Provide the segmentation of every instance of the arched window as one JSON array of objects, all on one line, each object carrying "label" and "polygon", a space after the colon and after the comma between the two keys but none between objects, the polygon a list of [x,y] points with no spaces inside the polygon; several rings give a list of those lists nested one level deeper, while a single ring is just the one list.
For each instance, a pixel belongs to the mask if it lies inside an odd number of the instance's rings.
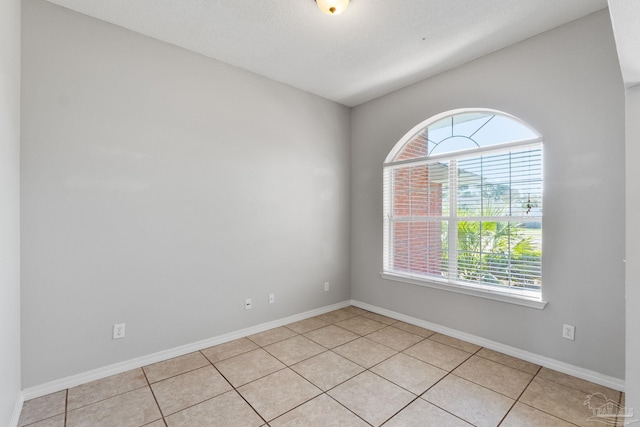
[{"label": "arched window", "polygon": [[384,275],[496,293],[505,293],[522,298],[540,301],[542,249],[542,136],[522,121],[505,113],[484,109],[450,111],[427,120],[408,132],[391,151],[384,164]]}]

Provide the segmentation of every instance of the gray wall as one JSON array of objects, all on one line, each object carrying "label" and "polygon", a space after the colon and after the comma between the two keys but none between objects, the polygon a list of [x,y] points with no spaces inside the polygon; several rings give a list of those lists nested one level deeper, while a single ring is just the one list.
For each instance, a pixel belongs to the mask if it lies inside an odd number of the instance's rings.
[{"label": "gray wall", "polygon": [[20,0],[8,0],[0,3],[0,425],[9,425],[14,409],[19,398],[21,388],[20,335],[20,164]]},{"label": "gray wall", "polygon": [[[346,300],[350,297],[349,242],[349,164],[350,112],[348,108],[221,63],[38,0],[23,1],[23,145],[22,168],[23,349],[24,387],[30,386]],[[126,321],[126,339],[111,340],[111,326]],[[244,298],[253,298],[254,309],[244,311]],[[267,296],[276,293],[276,304],[267,305]],[[323,282],[331,281],[331,292],[323,292]]]},{"label": "gray wall", "polygon": [[635,409],[635,420],[640,416],[640,366],[637,362],[640,358],[640,294],[640,223],[637,218],[640,211],[640,170],[636,163],[640,156],[640,95],[640,83],[635,81],[635,87],[626,90],[626,189],[627,193],[626,204],[626,223],[627,227],[626,252],[626,357],[629,362],[626,367],[626,407]]},{"label": "gray wall", "polygon": [[[535,37],[437,76],[357,107],[352,112],[352,238],[351,247],[352,295],[355,299],[619,378],[624,378],[625,366],[624,239],[624,93],[609,16],[605,10]],[[378,277],[382,267],[382,163],[396,142],[415,125],[438,113],[462,107],[486,107],[508,112],[528,122],[544,136],[545,164],[543,297],[550,302],[544,311],[385,280]],[[576,324],[576,341],[561,339],[562,323]]]}]

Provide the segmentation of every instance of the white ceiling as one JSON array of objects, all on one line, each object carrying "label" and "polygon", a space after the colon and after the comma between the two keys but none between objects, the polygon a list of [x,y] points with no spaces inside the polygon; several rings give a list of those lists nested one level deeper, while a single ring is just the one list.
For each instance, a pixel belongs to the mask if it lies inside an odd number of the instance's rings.
[{"label": "white ceiling", "polygon": [[225,62],[349,106],[354,106],[464,63],[570,21],[607,7],[606,0],[353,0],[347,10],[339,16],[324,15],[311,0],[48,0],[54,3],[143,34]]}]

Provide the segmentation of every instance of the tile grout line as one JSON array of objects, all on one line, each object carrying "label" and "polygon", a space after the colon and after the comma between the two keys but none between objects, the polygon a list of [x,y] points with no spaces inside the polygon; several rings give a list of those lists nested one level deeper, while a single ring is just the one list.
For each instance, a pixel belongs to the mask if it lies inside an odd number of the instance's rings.
[{"label": "tile grout line", "polygon": [[305,378],[300,374],[294,370],[289,366],[286,367],[291,370],[294,374],[298,375],[302,379],[318,389],[320,393],[301,403],[278,415],[274,418],[271,421],[275,420],[305,404],[323,395],[327,395],[326,392],[316,385],[309,380]]},{"label": "tile grout line", "polygon": [[[473,353],[469,353],[469,356],[449,371],[445,370],[447,372],[445,375],[433,384],[422,393],[416,398],[422,398],[426,393],[437,385],[450,375],[456,376],[458,375],[453,374],[453,371],[463,364],[483,348],[481,347]],[[434,403],[429,401],[425,398],[423,398],[426,402],[432,405],[465,422],[471,424],[470,422],[462,418],[458,415],[451,412],[441,407]],[[441,368],[430,364],[417,358],[414,358],[435,367],[444,370]],[[412,356],[407,354],[407,356],[414,357]],[[425,340],[427,339],[429,338],[425,338]],[[487,387],[482,387],[485,388]]]},{"label": "tile grout line", "polygon": [[[618,403],[620,406],[620,408],[624,408],[624,406],[622,406],[622,393],[621,390],[618,394]],[[615,425],[617,426],[619,425],[620,417],[620,410],[618,410],[618,412],[616,416]],[[624,420],[625,419],[621,420],[624,421]]]},{"label": "tile grout line", "polygon": [[[358,337],[351,339],[332,348],[329,349],[331,350],[334,348],[336,348],[354,341],[362,337],[360,336],[359,335]],[[306,337],[305,338],[309,339],[318,344],[326,348],[328,348],[326,346],[316,341],[311,338],[304,335],[302,335]],[[349,331],[334,324],[330,324],[329,326],[334,326],[344,330],[348,332],[353,333],[352,331]]]},{"label": "tile grout line", "polygon": [[[279,359],[274,355],[269,352],[263,347],[280,342],[293,337],[290,337],[283,340],[274,342],[263,346],[258,346],[262,349],[277,360],[285,365],[285,368],[279,370],[254,380],[246,384],[248,384],[258,380],[274,373],[279,372],[285,369],[288,369],[305,381],[317,388],[320,392],[319,394],[301,403],[279,415],[274,418],[274,420],[317,398],[320,396],[324,395],[330,398],[337,403],[362,420],[366,423],[370,425],[367,421],[335,399],[330,395],[326,392],[333,389],[366,371],[368,370],[357,363],[355,364],[359,366],[365,370],[349,378],[337,385],[333,387],[326,391],[321,388],[310,380],[304,377],[294,369],[293,370],[292,366],[310,359],[321,354],[329,352],[333,353],[340,357],[344,357],[332,351],[332,349],[326,347],[320,343],[316,343],[326,350],[320,353],[319,353],[297,362],[290,365]],[[321,329],[324,327],[332,325],[356,334],[358,337],[354,339],[340,345],[340,346],[345,345],[358,339],[363,337],[363,336],[353,331],[350,331],[337,325],[334,323],[330,323],[327,325],[313,330]],[[247,402],[252,408],[255,412],[259,414],[262,419],[269,425],[269,423],[251,405]],[[302,334],[296,332],[296,334],[312,341],[312,339],[307,337]],[[357,317],[359,315],[355,315],[345,320]],[[244,399],[240,392],[237,393]],[[354,364],[356,362],[350,361]]]},{"label": "tile grout line", "polygon": [[[82,409],[95,404],[100,403],[118,396],[138,390],[145,387],[149,386],[148,381],[147,384],[136,387],[126,391],[97,400],[72,409],[68,411],[68,404],[66,412],[71,412]],[[141,368],[136,368],[131,371],[135,371],[137,369],[143,369]],[[116,374],[112,376],[120,375],[121,374]],[[67,389],[67,393],[68,391],[71,389]],[[128,370],[124,372],[129,372]],[[95,381],[100,381],[99,379]],[[108,378],[110,377],[105,377]]]},{"label": "tile grout line", "polygon": [[388,418],[381,423],[380,426],[382,426],[388,422],[397,415],[420,398],[420,396],[414,394],[415,398],[414,398],[408,403],[402,407]]},{"label": "tile grout line", "polygon": [[[298,373],[298,372],[291,368],[291,366],[309,359],[318,355],[323,354],[330,350],[318,343],[315,343],[326,349],[325,351],[309,357],[309,358],[299,361],[291,365],[285,363],[263,347],[277,343],[293,337],[290,337],[283,340],[278,341],[258,347],[273,357],[285,366],[285,368],[276,371],[254,380],[246,384],[243,384],[243,386],[251,383],[285,369],[288,369],[310,384],[318,389],[321,393],[278,415],[270,421],[267,421],[242,395],[239,391],[237,392],[265,422],[267,426],[272,421],[286,414],[320,396],[326,393],[323,390],[315,384]],[[303,336],[305,335],[296,332],[289,328],[286,328],[298,334],[295,336],[300,336],[313,341],[309,338]]]},{"label": "tile grout line", "polygon": [[[450,373],[455,376],[476,385],[484,388],[500,395],[508,398],[514,400],[514,404],[518,401],[526,389],[531,383],[537,374],[530,374],[526,372],[522,371],[516,369],[500,363],[493,361],[489,359],[484,359],[498,364],[502,366],[512,369],[524,374],[531,375],[531,379],[527,383],[527,384],[519,394],[517,398],[514,398],[496,390],[467,378],[461,376],[461,375],[454,373],[454,369],[455,370],[471,359],[471,357],[476,356],[481,358],[481,356],[477,356],[477,352],[479,352],[482,348],[474,353],[467,359],[451,371]],[[538,371],[541,370],[539,366]]]},{"label": "tile grout line", "polygon": [[[301,378],[320,390],[321,393],[289,410],[275,418],[276,419],[297,408],[323,395],[329,398],[367,424],[371,426],[372,424],[368,422],[359,415],[330,395],[328,391],[332,390],[368,370],[360,365],[346,358],[345,359],[365,370],[356,374],[326,390],[324,390],[310,380],[303,376],[291,367],[296,364],[304,362],[302,361],[286,366]],[[341,344],[333,348],[328,348],[320,343],[316,343],[327,349],[324,352],[317,354],[306,359],[305,360],[308,360],[313,357],[329,352],[339,357],[344,357],[333,351],[336,348],[354,341],[365,336],[339,326],[333,322],[326,326],[332,325],[352,333],[355,333],[358,337]],[[355,315],[346,319],[338,321],[339,322],[357,317],[360,315]],[[305,337],[306,338],[312,340],[311,338]]]},{"label": "tile grout line", "polygon": [[[593,384],[600,387],[604,387],[613,391],[616,393],[623,393],[618,390],[612,389],[610,387],[590,382],[590,381],[586,380],[556,371],[550,368],[545,368],[544,366],[540,366],[540,368],[535,375],[536,377],[540,374],[543,369],[546,369],[550,371],[557,372],[563,375],[582,381]],[[540,377],[541,380],[553,383],[569,389],[583,393],[589,394],[593,393],[590,391],[586,391],[580,388],[574,387],[575,386],[565,384],[561,382],[557,381],[553,378],[546,378]],[[620,403],[620,401],[617,402]]]},{"label": "tile grout line", "polygon": [[[522,404],[553,417],[561,420],[567,423],[572,425],[577,426],[576,424],[559,416],[550,413],[544,410],[531,405],[521,401],[520,399],[527,389],[539,374],[542,371],[543,367],[539,366],[536,372],[531,380],[519,396],[516,402],[518,402]],[[582,390],[573,389],[572,387],[568,387],[550,380],[550,382],[578,391],[582,392]],[[539,379],[545,380],[543,377]]]},{"label": "tile grout line", "polygon": [[[469,352],[470,356],[449,371],[440,367],[431,364],[425,361],[407,354],[402,350],[392,357],[396,356],[398,354],[402,354],[429,365],[441,370],[447,372],[445,375],[433,384],[417,397],[420,397],[441,381],[450,374],[456,376],[458,375],[453,374],[453,371],[470,359],[475,353],[470,353]],[[377,375],[384,379],[413,394],[414,393],[402,386],[372,371],[372,373]],[[372,368],[379,365],[384,362],[383,361],[371,367]],[[477,353],[480,349],[476,350]],[[389,359],[388,357],[385,361]],[[423,342],[423,340],[419,342]],[[418,344],[420,343],[416,343],[416,345]],[[482,386],[485,388],[487,387]]]},{"label": "tile grout line", "polygon": [[[202,354],[213,368],[218,372],[231,388],[231,390],[226,391],[201,401],[188,406],[178,411],[169,414],[165,417],[156,399],[156,401],[163,417],[162,419],[166,426],[166,420],[165,418],[201,404],[212,400],[226,393],[233,391],[242,398],[257,415],[268,425],[267,421],[266,421],[250,403],[246,401],[242,395],[237,389],[211,361],[203,354]],[[171,377],[165,378],[167,379],[176,377],[188,373],[193,372],[198,369],[206,368],[208,366],[204,366],[193,370],[184,372],[183,374],[179,374]],[[258,349],[254,349],[243,353],[238,354],[237,356]],[[145,377],[147,380],[149,386],[151,389],[151,384],[146,377],[146,372]],[[242,384],[239,388],[254,381],[254,380],[248,383]],[[164,381],[165,379],[155,382],[158,383]],[[283,369],[277,370],[272,373],[278,372]],[[198,350],[198,352],[202,352],[202,350]],[[227,359],[235,357],[233,356]]]},{"label": "tile grout line", "polygon": [[[537,366],[536,371],[535,373],[528,372],[524,370],[508,365],[508,364],[485,357],[476,353],[474,355],[485,360],[496,363],[501,365],[529,375],[536,376],[541,367],[540,365],[536,365],[530,362],[526,362],[531,364],[532,365]],[[480,350],[485,349],[490,350],[485,347],[483,347],[477,352],[480,352]],[[515,358],[515,359],[519,360],[523,359],[519,359]]]},{"label": "tile grout line", "polygon": [[[262,347],[256,347],[258,348],[253,348],[233,355],[216,361],[214,362],[202,352],[208,349],[199,350],[208,361],[211,365],[215,366],[215,362],[216,363],[222,362],[228,360],[237,356],[240,356],[250,352],[258,349]],[[254,344],[254,345],[258,345],[252,342],[254,341],[250,342]],[[242,339],[246,338],[245,336],[244,338],[240,338]],[[208,348],[212,348],[214,347],[210,347]]]},{"label": "tile grout line", "polygon": [[[293,336],[288,338],[267,344],[264,346],[259,345],[259,344],[247,337],[245,337],[258,346],[258,349],[262,349],[264,351],[269,355],[277,360],[285,366],[284,368],[280,369],[241,385],[237,388],[245,386],[266,377],[275,373],[283,371],[285,369],[289,369],[296,374],[300,376],[296,371],[290,368],[290,365],[288,365],[269,352],[263,347],[283,341],[287,339],[293,338]],[[227,378],[214,364],[210,362],[213,366],[231,387],[264,422],[268,427],[269,422],[254,408],[238,390]],[[295,407],[301,406],[311,400],[315,399],[319,394],[310,399]],[[322,390],[314,384],[309,381],[305,378],[301,376],[303,379],[319,389],[322,393]],[[297,334],[294,336],[303,336],[303,335],[289,328],[286,328]],[[294,409],[296,409],[292,408],[284,413],[277,416],[277,418]],[[245,354],[251,351],[258,350],[254,349],[247,352],[240,354]],[[222,360],[227,360],[231,358],[229,358]],[[230,357],[236,357],[238,355]],[[303,362],[301,361],[296,363]],[[214,399],[212,398],[207,400]]]},{"label": "tile grout line", "polygon": [[63,426],[66,427],[67,423],[68,404],[69,394],[69,389],[66,389],[65,392],[65,408],[64,415]]},{"label": "tile grout line", "polygon": [[[538,375],[542,369],[542,366],[538,366],[537,370],[535,374],[530,374],[530,373],[493,360],[484,358],[476,354],[485,347],[482,347],[472,354],[472,355],[497,363],[501,365],[532,376],[527,384],[519,394],[517,398],[515,399],[487,387],[483,385],[459,376],[452,372],[456,369],[468,360],[469,360],[471,356],[455,368],[439,381],[441,381],[450,374],[462,379],[470,382],[486,389],[513,400],[515,400],[501,420],[498,426],[502,424],[515,405],[518,402],[555,418],[559,419],[572,425],[576,425],[575,424],[565,419],[549,413],[520,401],[520,399],[530,385]],[[560,385],[565,385],[549,380],[550,381]],[[565,387],[580,391],[571,387],[565,386]]]},{"label": "tile grout line", "polygon": [[[255,409],[237,389],[218,368],[214,365],[213,364],[214,367],[218,372],[232,388],[232,389],[254,412],[267,426],[269,425],[267,420]],[[207,400],[209,400],[216,398],[215,397],[212,398]],[[243,384],[241,387],[247,384]]]},{"label": "tile grout line", "polygon": [[336,399],[332,396],[330,395],[326,392],[322,393],[324,394],[335,402],[360,419],[367,424],[371,426],[373,425],[367,421],[359,415]]},{"label": "tile grout line", "polygon": [[[412,394],[417,396],[381,424],[381,427],[403,411],[409,406],[419,399],[431,389],[451,374],[456,369],[467,361],[473,356],[477,354],[483,347],[478,348],[475,352],[471,353],[453,346],[430,339],[430,338],[438,334],[434,332],[425,337],[417,334],[413,334],[422,338],[421,340],[404,349],[399,351],[395,354],[371,367],[366,370]],[[383,363],[398,354],[402,354],[416,360],[429,365],[446,372],[446,374],[425,390],[422,394],[416,395],[402,386],[370,370],[370,369]],[[413,356],[409,354],[405,353],[406,350],[419,344],[427,340],[429,340],[469,354],[469,356],[449,371]],[[435,407],[468,424],[468,422],[459,416],[448,411],[423,398],[425,402]],[[401,321],[396,320],[396,322],[386,326],[390,326]],[[410,333],[410,332],[400,328],[395,328]]]},{"label": "tile grout line", "polygon": [[148,387],[157,406],[160,413],[161,417],[162,420],[166,427],[166,422],[165,420],[164,413],[161,408],[158,401],[154,391],[148,378],[146,373],[143,368],[139,368],[142,370],[144,376],[147,383],[147,387]]},{"label": "tile grout line", "polygon": [[[524,402],[520,401],[520,399],[526,390],[535,379],[539,375],[543,368],[541,365],[532,379],[518,399],[518,402],[529,407],[544,413],[548,415],[561,420],[572,425],[577,425],[570,421],[548,412],[544,410],[528,404]],[[583,392],[582,390],[574,389],[573,387],[569,387],[559,383],[540,377],[540,379],[551,382],[576,391]]]},{"label": "tile grout line", "polygon": [[527,384],[519,394],[518,396],[505,414],[501,419],[499,423],[498,422],[498,426],[500,426],[508,416],[511,411],[512,411],[514,407],[520,400],[520,399],[530,385],[533,381],[541,369],[541,366],[537,371],[535,375],[532,375],[531,379],[529,380]]},{"label": "tile grout line", "polygon": [[[520,404],[528,407],[535,410],[552,417],[572,426],[579,427],[581,427],[580,426],[570,421],[564,419],[556,415],[550,413],[544,410],[538,408],[531,405],[518,400],[516,403],[520,403]],[[512,410],[510,409],[509,413]]]},{"label": "tile grout line", "polygon": [[[370,369],[379,365],[401,353],[407,355],[401,350],[397,350],[387,345],[366,337],[376,332],[392,326],[394,324],[399,322],[397,321],[390,324],[387,324],[374,319],[369,318],[363,315],[358,315],[330,324],[355,334],[359,337],[354,339],[337,346],[333,349],[327,349],[330,351],[340,357],[343,357],[353,363],[354,363],[365,370],[348,378],[340,383],[335,385],[329,389],[320,393],[329,397],[333,400],[365,422],[370,425],[372,425],[346,406],[331,396],[328,392],[334,389],[356,377],[360,375],[365,372],[368,372],[383,380],[387,381],[405,391],[406,391],[416,397],[412,399],[412,400],[401,408],[390,417],[384,421],[381,425],[387,423],[390,419],[394,417],[415,401],[420,398],[420,395],[417,395],[403,387],[390,380],[379,375]],[[341,355],[333,351],[334,349],[348,344],[361,338],[367,338],[367,340],[380,345],[389,349],[395,351],[395,353],[373,365],[367,368],[363,366],[358,363],[351,360],[347,357]],[[362,334],[348,329],[336,324],[347,320],[355,318],[356,317],[360,317],[377,322],[382,324],[383,326],[377,329],[366,334]],[[407,348],[409,348],[420,343],[424,341],[435,334],[435,333],[429,335],[429,337],[423,337],[419,335],[403,330],[403,331],[417,336],[421,338],[420,340]],[[308,402],[316,398],[321,395],[318,395],[280,415],[279,417]],[[300,377],[309,382],[313,385],[319,388],[316,384],[305,378],[290,367],[292,365],[287,365],[290,369],[300,376]],[[470,356],[460,363],[461,364],[463,363],[480,350],[480,348],[474,353],[470,353]],[[445,376],[438,381],[438,382],[448,375],[449,371]],[[448,344],[441,343],[440,344],[446,345]],[[438,341],[432,340],[436,343]],[[462,418],[455,416],[460,419]],[[395,328],[401,330],[403,329]],[[416,358],[415,358],[417,360],[421,360]],[[428,363],[423,361],[421,362]],[[437,367],[435,368],[442,369]],[[308,360],[308,358],[304,360]],[[297,362],[299,363],[303,361]],[[450,414],[454,416],[454,414]]]},{"label": "tile grout line", "polygon": [[64,389],[55,393],[60,393],[65,390],[65,403],[63,412],[48,416],[42,419],[38,419],[28,423],[29,424],[18,424],[17,427],[30,427],[36,424],[40,423],[44,421],[50,420],[56,417],[63,416],[63,426],[67,425],[66,424],[67,403],[68,389]]},{"label": "tile grout line", "polygon": [[[361,338],[366,338],[370,341],[388,348],[396,352],[394,354],[367,368],[355,362],[344,356],[334,352],[330,349],[332,353],[344,358],[364,369],[361,373],[356,374],[327,390],[323,393],[365,422],[370,425],[370,423],[365,420],[346,406],[331,396],[328,391],[332,390],[360,375],[365,372],[368,372],[406,391],[415,396],[412,400],[395,413],[381,424],[382,425],[388,422],[392,418],[418,399],[420,396],[416,395],[412,392],[390,380],[370,370],[372,368],[379,365],[403,352],[403,350],[397,350],[375,340],[366,337],[367,336],[391,326],[399,321],[388,324],[360,315],[360,317],[375,321],[384,325],[384,326],[365,335],[363,335],[334,324],[336,326],[358,335],[360,337],[335,347],[336,348],[340,347]],[[422,342],[427,338],[414,334],[422,339],[412,345]],[[411,332],[405,331],[403,331],[409,333]]]},{"label": "tile grout line", "polygon": [[[159,383],[169,379],[177,377],[184,374],[193,372],[206,367],[206,364],[195,368],[191,369],[163,378],[152,383],[148,380],[146,372],[144,369],[144,367],[152,366],[158,364],[167,362],[167,361],[176,359],[196,353],[200,353],[200,350],[180,356],[175,357],[164,361],[154,363],[150,365],[146,365],[138,369],[142,369],[144,373],[147,380],[148,385]],[[211,363],[207,357],[203,355],[203,356],[209,365]],[[134,389],[129,391],[136,390]]]}]

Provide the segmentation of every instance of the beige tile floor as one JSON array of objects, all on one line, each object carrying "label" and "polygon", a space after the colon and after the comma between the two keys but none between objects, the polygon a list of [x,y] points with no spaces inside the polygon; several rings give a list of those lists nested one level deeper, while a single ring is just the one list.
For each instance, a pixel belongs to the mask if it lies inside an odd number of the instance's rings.
[{"label": "beige tile floor", "polygon": [[274,426],[326,427],[331,426],[598,426],[605,424],[587,419],[594,413],[584,402],[589,394],[603,393],[591,398],[591,408],[604,404],[603,396],[615,403],[623,399],[622,393],[462,341],[354,307],[339,310],[162,362],[147,366],[25,402],[19,425],[32,427],[127,426],[169,427],[188,426]]}]

